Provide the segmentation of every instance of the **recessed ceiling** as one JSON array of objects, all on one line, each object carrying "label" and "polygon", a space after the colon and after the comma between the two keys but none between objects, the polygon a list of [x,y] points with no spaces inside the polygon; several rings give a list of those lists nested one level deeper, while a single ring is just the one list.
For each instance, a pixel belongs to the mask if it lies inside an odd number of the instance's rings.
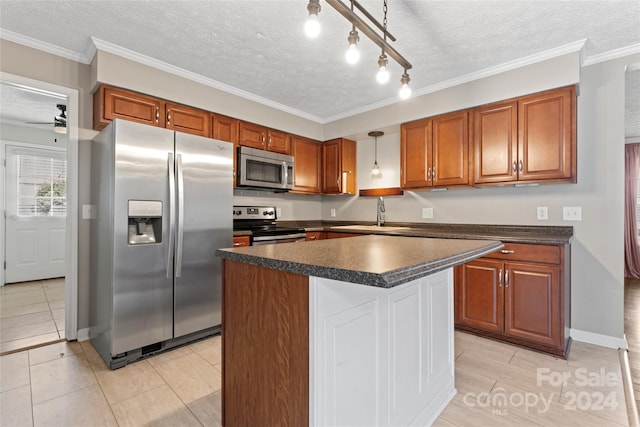
[{"label": "recessed ceiling", "polygon": [[[379,49],[361,34],[361,60],[356,66],[348,65],[344,58],[350,24],[324,1],[319,16],[323,31],[318,39],[310,40],[303,35],[303,24],[307,16],[306,1],[62,1],[50,2],[1,0],[0,5],[0,25],[5,37],[17,35],[63,49],[70,54],[82,57],[93,37],[186,70],[268,100],[290,111],[322,122],[354,113],[382,103],[396,101],[402,69],[390,60],[391,81],[384,87],[375,82]],[[444,82],[584,40],[583,54],[586,61],[619,49],[640,46],[640,1],[399,1],[389,0],[389,29],[397,38],[394,47],[414,65],[410,73],[414,93]],[[377,19],[382,20],[382,1],[360,0]]]}]

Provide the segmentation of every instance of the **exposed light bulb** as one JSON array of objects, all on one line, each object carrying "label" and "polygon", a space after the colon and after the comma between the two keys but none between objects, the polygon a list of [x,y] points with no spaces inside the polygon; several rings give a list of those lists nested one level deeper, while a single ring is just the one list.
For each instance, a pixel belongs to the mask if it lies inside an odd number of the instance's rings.
[{"label": "exposed light bulb", "polygon": [[382,178],[382,173],[376,160],[373,165],[371,170],[370,177],[372,179],[378,179]]},{"label": "exposed light bulb", "polygon": [[404,100],[410,98],[412,93],[411,89],[408,84],[410,80],[409,76],[406,72],[406,69],[405,72],[402,76],[401,81],[402,86],[399,91],[399,97]]},{"label": "exposed light bulb", "polygon": [[348,40],[349,44],[349,47],[346,53],[346,59],[347,63],[351,64],[355,64],[359,61],[360,57],[360,53],[357,47],[357,44],[359,40],[358,32],[353,29],[349,34]]},{"label": "exposed light bulb", "polygon": [[381,84],[385,84],[389,81],[390,75],[387,69],[388,60],[386,56],[383,52],[378,59],[379,70],[376,76],[376,80]]},{"label": "exposed light bulb", "polygon": [[318,17],[316,14],[310,14],[306,22],[304,27],[305,33],[309,38],[317,38],[319,34],[321,29]]}]

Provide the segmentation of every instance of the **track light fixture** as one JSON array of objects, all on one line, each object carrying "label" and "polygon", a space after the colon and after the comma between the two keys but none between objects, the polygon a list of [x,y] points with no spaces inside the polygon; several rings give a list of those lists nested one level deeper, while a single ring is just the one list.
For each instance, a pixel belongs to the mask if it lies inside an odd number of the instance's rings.
[{"label": "track light fixture", "polygon": [[[408,72],[413,66],[386,40],[396,41],[395,37],[387,31],[387,0],[384,0],[383,7],[384,20],[382,25],[356,0],[350,0],[350,7],[340,0],[324,0],[353,25],[348,37],[349,47],[346,54],[347,63],[356,64],[361,56],[357,48],[359,40],[358,29],[375,44],[381,48],[382,52],[378,59],[378,65],[379,69],[375,79],[381,84],[387,83],[390,76],[388,68],[387,54],[399,64],[404,70],[401,80],[401,88],[399,93],[400,99],[407,99],[412,95],[409,86],[410,79]],[[318,15],[321,9],[319,0],[309,0],[307,7],[309,18],[305,25],[305,33],[311,38],[317,37],[320,32],[320,26]],[[355,13],[354,6],[367,20],[367,22]],[[378,30],[382,32],[382,36],[378,35]],[[369,24],[374,25],[377,29],[372,28]]]}]

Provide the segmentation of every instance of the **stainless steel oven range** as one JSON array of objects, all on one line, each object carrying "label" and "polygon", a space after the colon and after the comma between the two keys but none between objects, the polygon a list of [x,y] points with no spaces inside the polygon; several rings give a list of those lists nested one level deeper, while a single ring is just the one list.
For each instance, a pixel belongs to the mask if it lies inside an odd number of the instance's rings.
[{"label": "stainless steel oven range", "polygon": [[275,207],[255,206],[233,206],[233,224],[234,230],[247,230],[251,231],[250,240],[252,245],[259,245],[285,243],[304,241],[306,238],[306,233],[304,229],[279,226],[276,221],[277,217]]}]

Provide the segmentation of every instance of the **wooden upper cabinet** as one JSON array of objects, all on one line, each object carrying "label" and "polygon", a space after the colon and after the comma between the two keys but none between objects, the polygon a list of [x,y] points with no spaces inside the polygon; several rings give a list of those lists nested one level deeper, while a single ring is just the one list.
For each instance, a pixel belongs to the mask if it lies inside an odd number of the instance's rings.
[{"label": "wooden upper cabinet", "polygon": [[462,111],[404,124],[401,127],[401,188],[445,187],[469,184],[469,149],[468,126],[469,119],[467,111]]},{"label": "wooden upper cabinet", "polygon": [[294,158],[294,185],[292,191],[296,192],[316,194],[321,192],[320,179],[321,181],[321,142],[293,135],[291,137],[291,153]]},{"label": "wooden upper cabinet", "polygon": [[252,123],[240,121],[239,126],[239,145],[285,154],[291,154],[290,138],[287,133],[272,129]]},{"label": "wooden upper cabinet", "polygon": [[499,184],[513,182],[576,182],[576,125],[575,88],[571,86],[476,108],[473,112],[473,144],[474,148],[473,177],[474,184]]},{"label": "wooden upper cabinet", "polygon": [[575,87],[571,86],[525,97],[518,99],[518,136],[519,142],[518,179],[522,181],[557,180],[566,180],[576,182],[576,136]]},{"label": "wooden upper cabinet", "polygon": [[433,187],[446,186],[465,185],[469,184],[469,161],[468,114],[467,110],[436,117],[432,119],[432,152],[431,171],[432,183]]},{"label": "wooden upper cabinet", "polygon": [[322,193],[329,194],[356,194],[356,143],[355,141],[342,138],[338,138],[321,144],[322,160]]},{"label": "wooden upper cabinet", "polygon": [[291,154],[290,135],[284,132],[279,131],[271,129],[267,129],[267,139],[266,137],[267,149],[269,151],[276,152],[284,154]]},{"label": "wooden upper cabinet", "polygon": [[228,142],[232,142],[237,146],[238,138],[239,120],[232,118],[216,114],[212,114],[211,117],[212,130],[211,135],[212,138]]},{"label": "wooden upper cabinet", "polygon": [[239,120],[237,119],[215,114],[211,114],[211,137],[215,139],[233,143],[233,187],[236,187],[237,154],[236,156],[238,146]]},{"label": "wooden upper cabinet", "polygon": [[206,111],[178,104],[168,103],[165,104],[165,128],[206,137],[210,137],[210,113]]},{"label": "wooden upper cabinet", "polygon": [[164,101],[156,98],[147,96],[129,91],[103,85],[94,93],[93,120],[93,127],[97,130],[101,130],[114,119],[119,118],[126,120],[155,126],[164,127]]},{"label": "wooden upper cabinet", "polygon": [[473,110],[473,143],[474,159],[472,167],[473,171],[473,180],[475,184],[517,181],[517,161],[518,155],[517,132],[517,102],[513,101],[480,107]]},{"label": "wooden upper cabinet", "polygon": [[401,125],[401,188],[420,188],[429,186],[431,174],[427,175],[429,166],[431,162],[431,154],[432,122],[429,118]]}]

